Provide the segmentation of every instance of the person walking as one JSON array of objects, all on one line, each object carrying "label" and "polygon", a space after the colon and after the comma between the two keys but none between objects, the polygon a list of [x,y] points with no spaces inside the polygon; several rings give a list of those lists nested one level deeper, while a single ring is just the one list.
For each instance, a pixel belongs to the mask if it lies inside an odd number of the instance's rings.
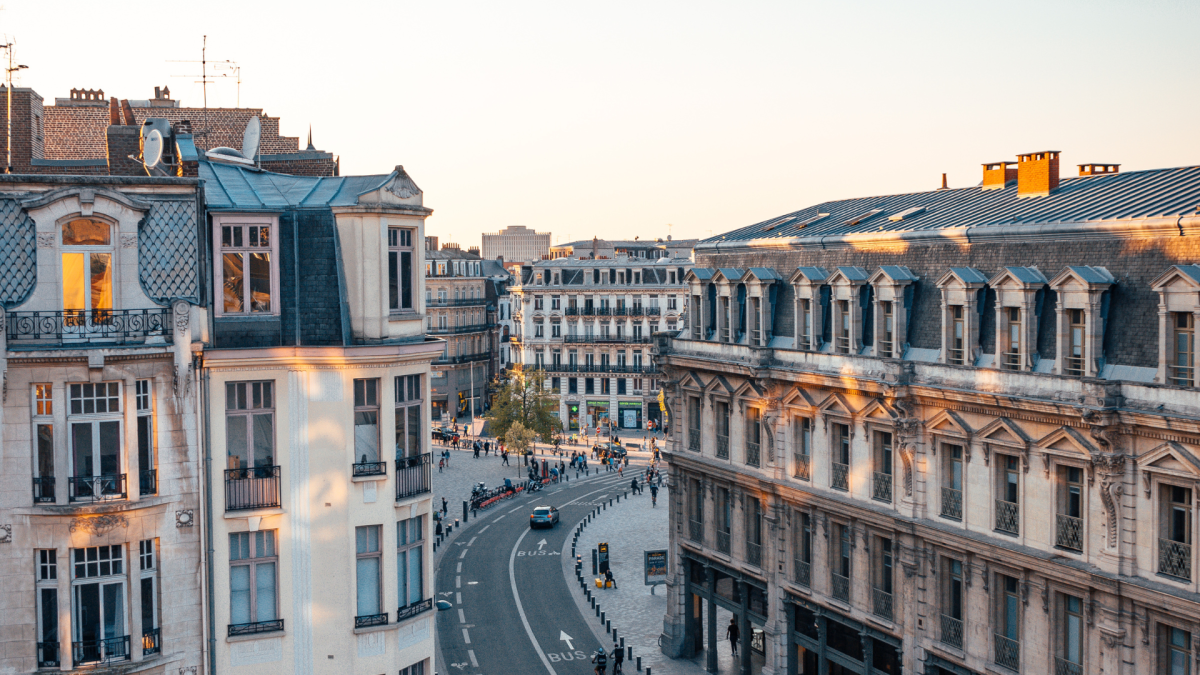
[{"label": "person walking", "polygon": [[442,497],[441,499],[442,503],[442,509],[443,515],[446,515],[448,511],[448,503],[446,498]]},{"label": "person walking", "polygon": [[509,466],[509,455],[506,449],[501,454],[503,462],[502,463],[503,466]]},{"label": "person walking", "polygon": [[439,473],[443,473],[444,463],[444,459],[439,459],[439,465],[438,463]]},{"label": "person walking", "polygon": [[631,481],[631,492],[634,494],[640,494],[640,490],[636,476],[634,476]]},{"label": "person walking", "polygon": [[739,638],[740,630],[737,624],[736,617],[732,617],[729,625],[727,628],[726,635],[729,640],[733,657],[737,656]]},{"label": "person walking", "polygon": [[650,488],[652,499],[652,507],[656,507],[658,487],[651,483]]}]

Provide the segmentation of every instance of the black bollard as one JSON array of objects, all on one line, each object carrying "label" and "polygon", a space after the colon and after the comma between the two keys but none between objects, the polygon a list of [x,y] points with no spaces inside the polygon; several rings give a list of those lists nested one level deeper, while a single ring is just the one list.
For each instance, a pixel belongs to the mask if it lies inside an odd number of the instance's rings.
[{"label": "black bollard", "polygon": [[636,658],[636,671],[640,672],[642,670],[641,665],[641,657],[639,656],[637,657]]},{"label": "black bollard", "polygon": [[468,501],[464,499],[462,503],[463,517],[463,521],[465,522],[467,518],[468,514]]},{"label": "black bollard", "polygon": [[606,632],[611,632],[612,630],[611,625],[611,621],[607,621],[605,622]]},{"label": "black bollard", "polygon": [[600,621],[602,625],[604,625],[606,621],[606,613],[602,611],[600,613]]}]

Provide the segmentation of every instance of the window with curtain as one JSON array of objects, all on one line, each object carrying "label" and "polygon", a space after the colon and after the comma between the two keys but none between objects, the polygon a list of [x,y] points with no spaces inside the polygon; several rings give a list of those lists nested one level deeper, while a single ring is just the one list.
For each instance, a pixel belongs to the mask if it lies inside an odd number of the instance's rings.
[{"label": "window with curtain", "polygon": [[356,527],[356,586],[357,616],[364,617],[383,614],[381,607],[381,554],[380,539],[381,525]]},{"label": "window with curtain", "polygon": [[266,468],[275,466],[273,404],[273,381],[226,383],[226,425],[228,469],[239,469]]},{"label": "window with curtain", "polygon": [[[413,273],[413,262],[414,254],[412,242],[414,230],[403,228],[388,228],[388,276],[389,309],[396,311],[413,310],[413,290],[415,286],[415,279]],[[439,274],[444,274],[444,263],[439,263]]]},{"label": "window with curtain", "polygon": [[397,563],[398,585],[398,602],[400,609],[423,601],[424,531],[423,515],[397,522],[397,540],[398,544]]},{"label": "window with curtain", "polygon": [[228,315],[273,314],[279,311],[273,299],[277,292],[278,261],[274,255],[276,240],[271,222],[260,222],[233,224],[223,224],[218,227],[218,278],[221,284],[220,300],[217,304],[218,314]]},{"label": "window with curtain", "polygon": [[84,313],[101,312],[113,309],[113,267],[112,226],[106,222],[90,219],[75,219],[61,225],[63,312]]},{"label": "window with curtain", "polygon": [[354,379],[354,426],[355,462],[365,464],[379,461],[379,406],[378,393],[379,379]]},{"label": "window with curtain", "polygon": [[415,375],[397,376],[394,381],[395,397],[395,436],[397,460],[407,457],[416,457],[422,454],[422,443],[424,436],[422,432],[423,375]]},{"label": "window with curtain", "polygon": [[234,626],[278,620],[277,593],[277,573],[278,561],[275,530],[263,530],[255,532],[230,533],[230,625]]}]

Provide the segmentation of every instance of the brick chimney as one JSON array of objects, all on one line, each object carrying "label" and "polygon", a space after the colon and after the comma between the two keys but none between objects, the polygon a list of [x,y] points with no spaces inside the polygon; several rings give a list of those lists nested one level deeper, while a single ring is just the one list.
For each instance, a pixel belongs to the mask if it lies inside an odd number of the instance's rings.
[{"label": "brick chimney", "polygon": [[1018,198],[1026,197],[1047,196],[1059,187],[1059,159],[1060,151],[1041,151],[1018,155]]},{"label": "brick chimney", "polygon": [[983,163],[983,179],[982,190],[1001,189],[1010,181],[1017,180],[1018,176],[1017,169],[1009,167],[1017,163],[1010,161],[1003,161],[999,162]]},{"label": "brick chimney", "polygon": [[1087,164],[1081,164],[1077,165],[1079,170],[1079,176],[1087,176],[1118,173],[1120,164],[1100,163],[1089,163]]}]

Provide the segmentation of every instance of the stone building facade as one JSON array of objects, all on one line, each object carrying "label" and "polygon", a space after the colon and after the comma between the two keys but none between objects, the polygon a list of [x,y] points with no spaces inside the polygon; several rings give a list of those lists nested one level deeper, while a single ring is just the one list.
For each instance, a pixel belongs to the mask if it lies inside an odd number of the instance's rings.
[{"label": "stone building facade", "polygon": [[683,279],[692,266],[690,260],[665,258],[650,260],[622,256],[608,260],[565,258],[537,262],[522,268],[520,281],[510,288],[514,329],[512,355],[515,363],[526,369],[543,370],[547,376],[545,385],[558,401],[558,417],[566,433],[611,426],[621,430],[645,429],[649,421],[663,422],[657,398],[660,373],[650,354],[651,337],[654,333],[681,330],[685,327],[687,287]]},{"label": "stone building facade", "polygon": [[667,381],[668,406],[678,418],[670,437],[672,575],[662,644],[672,655],[691,655],[715,643],[715,608],[732,610],[754,649],[744,650],[741,673],[924,673],[928,675],[1002,673],[1190,673],[1200,665],[1200,571],[1193,548],[1200,479],[1195,323],[1200,319],[1199,167],[1118,173],[1116,165],[1081,165],[1078,177],[1060,178],[1057,151],[986,165],[981,186],[824,203],[700,243],[689,282],[690,329],[675,339],[656,335],[656,359]]},{"label": "stone building facade", "polygon": [[528,262],[539,260],[548,254],[551,241],[551,234],[539,232],[525,226],[515,225],[506,227],[495,233],[482,233],[482,257],[489,260],[500,258],[507,262]]},{"label": "stone building facade", "polygon": [[435,363],[432,379],[432,418],[448,422],[458,418],[481,414],[486,403],[487,384],[499,369],[497,310],[494,298],[489,299],[490,273],[494,271],[495,263],[481,259],[475,251],[464,252],[455,244],[445,244],[441,250],[427,250],[425,265],[426,333],[445,340],[445,351]]}]

